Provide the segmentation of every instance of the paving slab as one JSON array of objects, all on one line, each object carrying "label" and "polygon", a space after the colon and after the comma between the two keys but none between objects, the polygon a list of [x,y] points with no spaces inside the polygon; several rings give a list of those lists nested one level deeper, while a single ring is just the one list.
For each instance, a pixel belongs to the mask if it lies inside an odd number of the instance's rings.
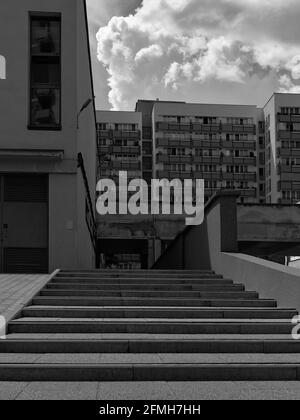
[{"label": "paving slab", "polygon": [[0,315],[4,316],[8,321],[27,304],[30,299],[50,281],[54,274],[50,275],[20,275],[0,274]]},{"label": "paving slab", "polygon": [[4,401],[11,400],[15,400],[21,392],[25,389],[28,384],[27,382],[0,382],[0,400],[6,400]]},{"label": "paving slab", "polygon": [[195,383],[187,382],[168,382],[168,386],[178,399],[187,400],[193,399],[202,401],[209,400],[279,400],[300,399],[300,386],[299,382],[214,382],[193,382]]},{"label": "paving slab", "polygon": [[83,400],[97,400],[98,382],[77,383],[53,382],[32,382],[26,386],[21,393],[17,396],[16,400],[76,400],[74,401]]},{"label": "paving slab", "polygon": [[169,386],[167,382],[108,382],[104,383],[100,383],[99,386],[97,397],[98,400],[144,400],[150,400],[154,401],[165,400],[172,400],[176,399],[176,396]]}]

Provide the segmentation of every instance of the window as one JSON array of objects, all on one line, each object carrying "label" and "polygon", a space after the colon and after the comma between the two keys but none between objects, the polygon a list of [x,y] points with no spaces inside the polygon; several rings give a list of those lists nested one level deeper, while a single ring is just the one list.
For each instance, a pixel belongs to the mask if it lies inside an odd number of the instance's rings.
[{"label": "window", "polygon": [[6,78],[6,61],[4,56],[0,55],[0,79],[1,79],[5,80]]},{"label": "window", "polygon": [[60,15],[46,15],[31,15],[30,18],[30,124],[30,128],[45,129],[59,129],[61,125],[61,19]]}]

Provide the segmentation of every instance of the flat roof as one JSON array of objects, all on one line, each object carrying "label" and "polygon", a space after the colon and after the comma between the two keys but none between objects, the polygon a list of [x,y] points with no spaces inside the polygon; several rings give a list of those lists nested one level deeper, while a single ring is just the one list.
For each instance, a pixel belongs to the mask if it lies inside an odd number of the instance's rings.
[{"label": "flat roof", "polygon": [[130,123],[136,123],[141,124],[142,118],[142,113],[138,112],[130,111],[115,111],[101,110],[97,110],[96,112],[97,118],[97,122],[99,123],[103,122],[104,123],[125,123],[123,124]]}]

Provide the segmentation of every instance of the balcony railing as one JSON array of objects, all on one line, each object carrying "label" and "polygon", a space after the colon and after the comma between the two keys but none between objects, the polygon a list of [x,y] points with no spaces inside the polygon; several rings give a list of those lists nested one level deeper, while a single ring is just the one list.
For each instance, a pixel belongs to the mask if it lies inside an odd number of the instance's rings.
[{"label": "balcony railing", "polygon": [[225,173],[223,172],[222,176],[223,180],[243,182],[256,182],[257,180],[257,175],[254,173]]},{"label": "balcony railing", "polygon": [[141,131],[131,131],[111,130],[98,130],[98,137],[101,138],[105,138],[128,139],[140,139],[141,137]]},{"label": "balcony railing", "polygon": [[127,154],[138,155],[138,157],[141,153],[141,148],[138,146],[101,146],[100,144],[99,149],[99,150],[101,154]]},{"label": "balcony railing", "polygon": [[221,124],[203,124],[197,123],[185,124],[161,122],[156,122],[156,130],[157,132],[161,131],[166,132],[164,131],[181,132],[186,132],[215,133],[243,133],[256,134],[257,130],[255,125],[243,125]]}]

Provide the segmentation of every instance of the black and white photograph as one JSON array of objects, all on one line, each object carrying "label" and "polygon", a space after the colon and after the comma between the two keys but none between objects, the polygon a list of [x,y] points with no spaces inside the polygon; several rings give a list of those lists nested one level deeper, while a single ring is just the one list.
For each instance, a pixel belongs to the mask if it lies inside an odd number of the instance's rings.
[{"label": "black and white photograph", "polygon": [[[0,0],[0,401],[44,401],[43,411],[58,416],[56,403],[46,406],[47,401],[68,401],[69,415],[139,419],[149,416],[193,416],[206,418],[224,414],[223,401],[257,401],[300,400],[300,0]],[[21,403],[12,406],[22,413]],[[239,414],[232,409],[231,417]]]}]

